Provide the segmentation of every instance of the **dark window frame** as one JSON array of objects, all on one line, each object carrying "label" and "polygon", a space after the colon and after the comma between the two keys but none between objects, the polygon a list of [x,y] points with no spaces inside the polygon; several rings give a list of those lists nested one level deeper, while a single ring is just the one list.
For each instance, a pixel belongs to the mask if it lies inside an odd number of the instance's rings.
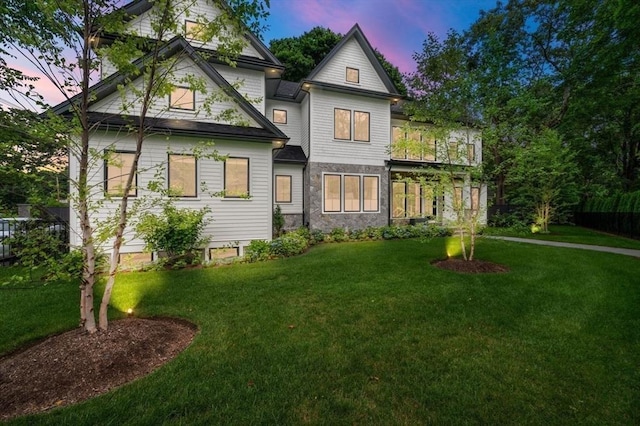
[{"label": "dark window frame", "polygon": [[[380,212],[380,176],[374,175],[362,175],[362,212]],[[365,182],[367,178],[371,179],[375,179],[377,192],[376,203],[377,209],[373,210],[366,209],[366,201],[365,197],[366,191],[366,186]]]},{"label": "dark window frame", "polygon": [[[292,202],[292,175],[275,175],[275,186],[274,184],[275,196],[274,194],[275,203],[282,204],[291,204]],[[283,201],[278,199],[278,190],[279,186],[278,183],[278,178],[280,177],[284,177],[288,178],[289,194],[289,200],[287,201]]]},{"label": "dark window frame", "polygon": [[[223,181],[224,199],[240,199],[248,197],[250,194],[250,157],[234,157],[230,156],[224,161],[223,172]],[[246,184],[246,192],[241,195],[227,195],[227,159],[246,160],[247,179]]]},{"label": "dark window frame", "polygon": [[[371,113],[366,111],[354,110],[353,113],[353,120],[352,118],[353,126],[353,139],[354,141],[363,142],[370,142],[371,136],[370,132],[371,130]],[[367,138],[366,140],[362,139],[356,139],[356,126],[357,122],[356,119],[356,115],[357,113],[364,114],[366,114],[368,119],[367,120]]]},{"label": "dark window frame", "polygon": [[[351,141],[352,139],[352,110],[341,108],[334,107],[334,139],[344,141]],[[348,124],[349,134],[348,138],[339,138],[336,133],[337,127],[336,125],[337,111],[345,111],[349,112],[349,122]]]},{"label": "dark window frame", "polygon": [[180,198],[198,198],[198,161],[197,157],[191,154],[177,153],[168,153],[167,182],[167,187],[170,194],[171,194],[171,157],[174,156],[186,157],[190,157],[194,159],[194,195],[187,195],[181,194],[175,195],[170,195],[171,197]]},{"label": "dark window frame", "polygon": [[[343,195],[342,197],[343,189],[343,178],[342,180],[343,174],[327,173],[323,175],[323,190],[322,194],[323,198],[323,212],[330,213],[343,213]],[[339,201],[339,205],[338,210],[328,210],[326,206],[326,178],[330,176],[335,176],[339,178],[339,195],[338,199]]]},{"label": "dark window frame", "polygon": [[[275,124],[288,124],[288,111],[283,109],[278,109],[274,108],[272,111],[272,116],[274,125]],[[285,113],[284,114],[284,122],[280,122],[275,120],[275,115],[276,111]]]},{"label": "dark window frame", "polygon": [[[135,155],[136,151],[125,150],[121,150],[105,149],[104,152],[105,157],[104,160],[104,191],[105,195],[112,197],[117,197],[122,198],[125,194],[115,194],[109,192],[109,174],[108,172],[109,164],[107,156],[114,154],[130,154]],[[135,192],[129,194],[128,197],[137,197],[138,179],[138,175],[137,170],[135,174],[132,190]]]}]

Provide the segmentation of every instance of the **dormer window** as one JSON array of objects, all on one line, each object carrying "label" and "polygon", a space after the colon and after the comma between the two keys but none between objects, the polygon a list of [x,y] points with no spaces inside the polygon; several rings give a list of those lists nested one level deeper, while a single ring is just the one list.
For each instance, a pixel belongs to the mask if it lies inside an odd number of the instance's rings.
[{"label": "dormer window", "polygon": [[192,40],[203,41],[204,35],[204,26],[201,24],[193,21],[185,20],[185,37]]},{"label": "dormer window", "polygon": [[188,88],[182,87],[175,87],[169,96],[169,105],[171,109],[195,111],[195,95],[194,91]]},{"label": "dormer window", "polygon": [[287,124],[287,111],[285,110],[273,109],[273,123],[282,124]]},{"label": "dormer window", "polygon": [[359,69],[347,67],[346,70],[346,81],[352,83],[359,83]]}]

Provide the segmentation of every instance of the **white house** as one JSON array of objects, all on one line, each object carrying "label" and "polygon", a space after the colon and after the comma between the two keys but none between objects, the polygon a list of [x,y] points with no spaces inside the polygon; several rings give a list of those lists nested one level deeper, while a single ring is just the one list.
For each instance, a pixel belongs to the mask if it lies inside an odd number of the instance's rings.
[{"label": "white house", "polygon": [[[201,43],[192,35],[197,27],[193,17],[200,15],[212,19],[221,11],[213,0],[202,0],[185,15],[182,34],[168,34],[163,55],[177,58],[176,88],[169,96],[157,99],[146,123],[149,135],[144,143],[133,198],[148,195],[147,184],[158,176],[158,164],[167,186],[176,190],[175,205],[197,209],[209,205],[213,219],[204,232],[212,237],[204,257],[214,256],[214,249],[225,248],[226,253],[240,254],[251,240],[272,238],[272,210],[278,204],[286,218],[287,229],[302,226],[327,231],[337,227],[355,229],[425,218],[443,222],[451,213],[447,196],[409,185],[398,177],[413,172],[417,166],[437,169],[442,159],[431,155],[415,156],[390,148],[410,121],[400,110],[401,97],[377,59],[361,28],[356,24],[306,79],[296,82],[281,80],[283,66],[258,38],[249,32],[244,35],[246,44],[234,68],[217,59],[216,43]],[[129,169],[134,140],[126,128],[138,113],[135,103],[123,114],[121,93],[117,90],[124,77],[105,61],[101,70],[102,80],[92,88],[91,121],[97,125],[90,143],[97,152],[108,152],[119,161],[99,162],[92,166],[91,183],[100,189],[95,201],[103,201],[94,213],[94,220],[106,218],[117,206],[117,191],[122,185],[121,175]],[[150,34],[150,17],[154,3],[138,0],[124,7],[130,18],[128,24],[142,36]],[[219,99],[208,112],[204,96],[178,84],[188,75],[204,80],[209,91],[225,91],[227,97]],[[217,152],[228,157],[225,161],[197,158],[189,153],[201,140],[214,140]],[[478,131],[471,131],[470,145],[466,152],[472,153],[471,166],[481,163],[482,146]],[[122,248],[123,253],[141,253],[144,245],[142,241],[130,237]],[[486,190],[463,194],[478,207],[486,206]],[[234,108],[244,125],[233,124],[222,112]],[[60,114],[67,114],[71,103],[66,102],[53,109]],[[78,218],[71,212],[71,229],[78,229]],[[70,174],[77,174],[77,163],[71,158]],[[80,243],[72,231],[72,246]],[[223,192],[224,196],[213,196],[210,192]],[[106,200],[105,193],[115,196]]]}]

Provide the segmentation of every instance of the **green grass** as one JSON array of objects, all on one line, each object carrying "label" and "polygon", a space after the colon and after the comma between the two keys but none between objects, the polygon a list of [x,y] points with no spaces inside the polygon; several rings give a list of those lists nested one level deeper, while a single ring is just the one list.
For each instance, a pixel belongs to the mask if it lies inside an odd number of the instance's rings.
[{"label": "green grass", "polygon": [[495,235],[535,239],[552,241],[605,246],[623,248],[636,249],[640,250],[640,240],[636,240],[605,233],[581,227],[565,225],[551,225],[549,228],[550,234],[538,234],[515,232],[507,228],[490,228],[487,233],[490,235]]},{"label": "green grass", "polygon": [[[149,376],[83,404],[17,420],[15,424],[412,424],[638,424],[640,420],[640,260],[613,254],[481,240],[477,257],[509,266],[509,274],[464,275],[436,269],[428,262],[445,254],[445,239],[434,239],[427,243],[410,240],[319,245],[303,256],[282,260],[201,270],[122,274],[113,295],[114,315],[134,305],[138,316],[170,315],[185,318],[198,324],[200,331],[192,345],[176,359]],[[0,351],[5,352],[35,338],[72,327],[77,320],[77,288],[59,285],[33,290],[0,290]]]}]

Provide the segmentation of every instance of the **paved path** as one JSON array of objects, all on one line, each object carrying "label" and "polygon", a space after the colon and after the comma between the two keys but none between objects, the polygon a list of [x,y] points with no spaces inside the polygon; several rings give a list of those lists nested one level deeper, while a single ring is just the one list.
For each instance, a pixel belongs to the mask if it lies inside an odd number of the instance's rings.
[{"label": "paved path", "polygon": [[541,245],[558,247],[573,248],[596,251],[613,253],[631,256],[640,258],[640,250],[621,248],[594,245],[578,244],[562,242],[539,240],[512,237],[490,236],[484,236],[483,238],[495,239],[518,242]]}]

